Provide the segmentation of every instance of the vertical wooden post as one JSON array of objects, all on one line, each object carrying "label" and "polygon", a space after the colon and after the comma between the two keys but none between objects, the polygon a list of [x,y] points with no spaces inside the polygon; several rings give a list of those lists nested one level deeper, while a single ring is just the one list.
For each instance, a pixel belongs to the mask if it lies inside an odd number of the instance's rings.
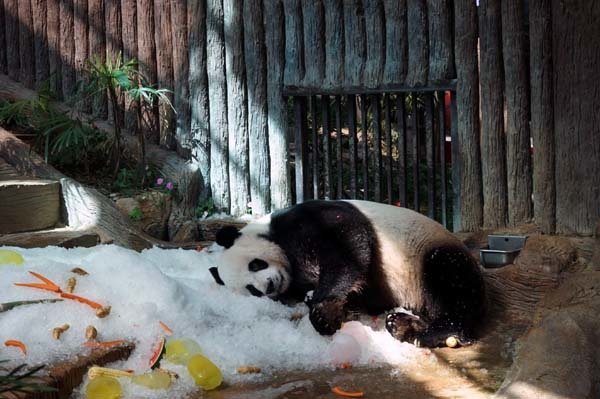
[{"label": "vertical wooden post", "polygon": [[551,0],[531,0],[529,10],[530,65],[531,81],[531,133],[533,144],[533,184],[534,214],[535,222],[544,233],[554,233],[556,225],[555,147],[554,142],[553,96],[552,41],[552,21]]},{"label": "vertical wooden post", "polygon": [[[121,17],[122,24],[121,28],[123,47],[123,56],[124,60],[129,60],[138,57],[137,46],[137,33],[136,29],[137,23],[136,19],[137,11],[136,0],[121,0]],[[124,109],[124,125],[127,131],[139,134],[137,123],[138,104],[128,96],[125,96]]]},{"label": "vertical wooden post", "polygon": [[229,185],[229,170],[227,161],[229,128],[227,122],[227,85],[225,75],[225,39],[223,29],[223,0],[206,0],[206,51],[208,82],[208,99],[210,115],[210,184],[213,200],[217,209],[228,211],[230,202]]},{"label": "vertical wooden post", "polygon": [[360,86],[362,82],[363,73],[366,56],[366,40],[364,10],[361,0],[344,0],[343,4],[344,20],[345,52],[344,64],[345,76],[345,86],[356,87]]},{"label": "vertical wooden post", "polygon": [[428,23],[429,29],[429,81],[434,82],[445,81],[456,77],[456,73],[454,65],[453,31],[452,10],[452,0],[427,0]]},{"label": "vertical wooden post", "polygon": [[373,127],[374,133],[373,137],[374,143],[373,149],[375,154],[374,161],[374,197],[376,202],[381,202],[382,198],[381,192],[382,180],[381,182],[382,172],[382,145],[381,141],[382,137],[381,118],[381,103],[379,95],[372,95],[370,99],[373,114]]},{"label": "vertical wooden post", "polygon": [[[49,67],[50,89],[60,98],[62,84],[60,71],[61,67],[60,50],[60,25],[59,0],[47,0],[47,30],[48,40],[49,62]],[[10,37],[8,29],[10,26],[7,19],[7,32],[6,36],[7,46],[7,57],[8,57],[11,51],[11,46],[9,40]],[[7,58],[8,73],[10,77],[11,69],[11,59]],[[5,11],[5,19],[8,14],[8,7]],[[8,0],[4,0],[6,8]]]},{"label": "vertical wooden post", "polygon": [[426,0],[412,0],[407,1],[408,41],[408,53],[409,57],[408,64],[408,72],[406,80],[406,85],[410,87],[422,86],[427,85],[429,64],[429,53]]},{"label": "vertical wooden post", "polygon": [[367,96],[361,93],[360,98],[361,126],[362,130],[361,134],[363,147],[363,190],[364,188],[363,199],[365,200],[369,200],[369,159],[368,130],[367,109],[368,111],[367,102]]},{"label": "vertical wooden post", "polygon": [[[5,31],[7,67],[9,77],[14,80],[19,80],[20,70],[19,34],[19,15],[18,8],[19,4],[18,0],[4,0]],[[55,2],[58,9],[58,0],[49,0]]]},{"label": "vertical wooden post", "polygon": [[[36,90],[41,89],[45,83],[46,84],[49,77],[48,41],[47,32],[47,4],[46,0],[32,0],[32,12],[34,27],[35,66],[35,84]],[[3,41],[0,37],[0,45],[3,45]],[[0,65],[2,60],[2,56],[0,53]],[[2,70],[1,64],[0,66],[0,70]]]},{"label": "vertical wooden post", "polygon": [[0,73],[7,74],[7,61],[6,57],[7,47],[5,35],[5,27],[7,26],[5,18],[5,7],[2,0],[0,0],[0,26],[1,24],[0,31]]},{"label": "vertical wooden post", "polygon": [[173,50],[172,54],[173,64],[173,80],[174,100],[173,105],[177,113],[175,116],[175,131],[174,135],[175,147],[180,154],[185,155],[183,148],[189,147],[190,135],[190,109],[189,96],[190,98],[188,79],[189,78],[188,41],[187,6],[188,0],[178,0],[176,1],[171,1],[171,10],[170,8],[171,20]]},{"label": "vertical wooden post", "polygon": [[[319,189],[319,178],[321,170],[320,165],[321,157],[321,153],[318,130],[319,130],[319,125],[317,121],[317,96],[311,96],[308,98],[309,102],[309,110],[311,117],[311,137],[312,145],[311,160],[312,184],[313,188],[312,193],[312,197],[310,197],[310,193],[307,189],[306,198],[316,199],[320,198]],[[306,142],[306,150],[308,153],[308,142]],[[307,167],[306,172],[308,175],[308,158],[307,161]]]},{"label": "vertical wooden post", "polygon": [[[74,19],[75,51],[74,58],[75,78],[76,82],[82,82],[85,76],[85,64],[88,58],[88,47],[89,43],[88,36],[88,0],[74,0]],[[88,112],[91,111],[89,100],[83,105],[83,109]]]},{"label": "vertical wooden post", "polygon": [[455,5],[455,37],[461,39],[455,41],[456,66],[458,79],[456,98],[452,97],[452,117],[451,121],[453,129],[452,144],[452,163],[460,168],[459,172],[453,172],[453,187],[457,185],[455,193],[453,228],[457,231],[461,230],[472,231],[481,228],[483,218],[481,158],[480,150],[479,99],[479,82],[477,56],[477,6],[472,0],[456,0]]},{"label": "vertical wooden post", "polygon": [[385,49],[386,43],[385,22],[383,5],[380,0],[364,0],[365,17],[366,39],[367,46],[366,55],[366,59],[363,82],[366,87],[378,87],[381,81],[385,64]]},{"label": "vertical wooden post", "polygon": [[441,223],[444,227],[448,227],[447,214],[447,186],[446,181],[447,177],[446,170],[446,134],[445,111],[445,92],[437,92],[438,96],[438,117],[439,137],[440,141],[439,146],[440,173],[441,205]]},{"label": "vertical wooden post", "polygon": [[122,50],[121,17],[121,13],[120,0],[104,0],[105,28],[106,42],[106,53],[114,60]]},{"label": "vertical wooden post", "polygon": [[[88,21],[92,21],[95,23],[88,25],[88,35],[89,43],[88,47],[89,57],[93,59],[105,60],[106,58],[105,23],[104,25],[105,17],[103,0],[88,0]],[[92,106],[92,110],[94,114],[101,118],[106,118],[108,114],[107,107],[106,97],[102,95],[98,95],[94,100]],[[152,27],[143,27],[147,29]]]},{"label": "vertical wooden post", "polygon": [[[173,48],[171,19],[169,2],[162,0],[154,0],[154,19],[155,27],[156,59],[158,86],[161,88],[171,90],[166,94],[170,101],[173,102],[173,95],[172,93],[174,85],[173,74]],[[159,144],[169,149],[175,149],[174,130],[174,115],[170,106],[164,103],[158,104],[159,120]]]},{"label": "vertical wooden post", "polygon": [[[60,0],[60,51],[62,62],[61,68],[62,82],[62,95],[66,98],[74,94],[75,88],[75,72],[74,68],[75,54],[74,31],[73,6],[73,0]],[[21,63],[23,63],[23,59],[21,59]]]},{"label": "vertical wooden post", "polygon": [[349,141],[350,157],[350,193],[352,199],[356,199],[358,190],[358,147],[356,121],[356,95],[348,95],[346,101],[348,112]]},{"label": "vertical wooden post", "polygon": [[393,149],[392,142],[392,126],[391,121],[392,109],[391,111],[392,103],[390,98],[390,94],[386,93],[384,97],[385,109],[385,132],[386,154],[385,172],[386,176],[386,189],[387,187],[386,195],[388,204],[392,204],[393,199],[392,196],[393,191],[392,182],[392,175],[393,171],[392,160],[393,158],[392,153]]},{"label": "vertical wooden post", "polygon": [[[18,0],[19,45],[20,67],[19,81],[29,88],[33,88],[35,81],[35,66],[34,43],[34,27],[31,4],[30,0]],[[72,35],[72,0],[63,0],[69,4],[70,8],[64,9],[71,14],[64,19],[71,20],[71,38],[65,39],[67,47],[73,44]]]},{"label": "vertical wooden post", "polygon": [[339,199],[343,198],[343,146],[342,123],[342,101],[341,96],[335,96],[336,117],[335,115],[337,147],[336,148],[336,155],[337,163],[336,161],[337,171],[337,198]]},{"label": "vertical wooden post", "polygon": [[284,85],[289,86],[299,86],[304,76],[303,43],[302,9],[300,0],[283,0],[285,20],[285,58]]},{"label": "vertical wooden post", "polygon": [[323,0],[325,20],[325,81],[322,87],[333,88],[340,87],[344,80],[344,59],[345,49],[344,47],[343,0]]},{"label": "vertical wooden post", "polygon": [[418,97],[417,93],[413,92],[411,94],[412,101],[411,114],[412,129],[411,136],[412,167],[413,183],[413,197],[414,209],[419,213],[421,208],[420,203],[420,133],[419,135],[420,128],[418,108]]},{"label": "vertical wooden post", "polygon": [[[464,200],[462,196],[463,191],[462,186],[463,179],[462,176],[466,173],[464,169],[461,168],[463,162],[460,145],[459,129],[457,103],[457,97],[456,93],[452,93],[451,102],[451,149],[452,171],[453,207],[453,218],[452,225],[455,232],[463,230],[463,214],[462,210],[468,205],[463,205]],[[455,10],[461,4],[455,3]],[[457,53],[457,59],[460,58],[458,50]],[[460,76],[460,69],[457,70]]]},{"label": "vertical wooden post", "polygon": [[501,19],[501,6],[499,2],[491,0],[481,0],[479,10],[480,57],[481,61],[480,71],[481,77],[480,83],[481,91],[481,140],[482,178],[486,183],[483,187],[483,226],[489,228],[495,228],[506,225],[508,215],[506,171],[506,160],[504,128],[504,80],[502,54]]},{"label": "vertical wooden post", "polygon": [[426,144],[427,179],[428,205],[428,217],[435,220],[436,196],[436,177],[435,164],[436,154],[435,149],[436,143],[434,129],[434,117],[435,119],[433,94],[428,92],[425,96],[425,122]]},{"label": "vertical wooden post", "polygon": [[197,165],[203,180],[199,197],[200,202],[209,199],[211,184],[211,146],[210,142],[211,134],[209,127],[210,116],[209,111],[209,91],[207,71],[207,10],[205,1],[188,1],[187,6],[189,49],[189,56],[190,120],[190,142],[183,144],[191,148],[191,162]]},{"label": "vertical wooden post", "polygon": [[244,20],[245,66],[247,75],[248,109],[249,161],[250,185],[250,192],[253,215],[264,215],[270,210],[270,179],[268,151],[267,116],[267,87],[265,37],[263,21],[263,2],[259,0],[244,0]]},{"label": "vertical wooden post", "polygon": [[304,87],[322,87],[325,74],[325,43],[324,12],[321,0],[313,0],[311,1],[302,1],[302,8],[303,30],[303,43],[304,59],[310,61],[305,63],[305,72],[303,82]]},{"label": "vertical wooden post", "polygon": [[323,140],[324,156],[324,199],[332,199],[332,173],[331,166],[332,162],[331,151],[329,110],[329,96],[324,95],[321,97],[322,111]]},{"label": "vertical wooden post", "polygon": [[405,94],[399,93],[396,98],[397,119],[398,141],[398,175],[399,197],[400,205],[403,207],[408,207],[407,180],[407,132],[405,106]]},{"label": "vertical wooden post", "polygon": [[532,216],[532,178],[529,119],[530,114],[528,68],[528,63],[526,51],[526,41],[523,5],[523,0],[503,0],[502,5],[502,35],[505,76],[505,91],[507,118],[506,133],[508,208],[508,218],[511,225],[529,221]]},{"label": "vertical wooden post", "polygon": [[308,191],[307,176],[305,173],[307,162],[306,133],[305,104],[305,98],[301,97],[294,97],[294,103],[295,125],[294,129],[295,141],[294,149],[295,147],[295,169],[296,203],[302,203],[306,198],[306,192]]},{"label": "vertical wooden post", "polygon": [[394,83],[399,84],[404,82],[406,77],[408,66],[408,42],[406,6],[406,0],[384,0],[386,33],[385,44],[386,53],[385,60],[385,65],[383,77],[383,83],[388,84]]},{"label": "vertical wooden post", "polygon": [[283,78],[284,70],[285,38],[284,17],[282,4],[280,0],[271,0],[263,3],[265,13],[264,17],[267,63],[267,94],[268,116],[268,131],[270,166],[271,204],[271,209],[280,209],[291,205],[291,185],[288,149],[289,145],[288,138],[287,101],[282,95]]},{"label": "vertical wooden post", "polygon": [[224,18],[225,58],[225,66],[227,82],[227,105],[229,152],[229,173],[230,183],[229,187],[231,200],[230,211],[231,215],[242,215],[246,213],[250,197],[248,175],[248,121],[246,91],[246,79],[243,42],[243,3],[237,0],[223,0]]}]

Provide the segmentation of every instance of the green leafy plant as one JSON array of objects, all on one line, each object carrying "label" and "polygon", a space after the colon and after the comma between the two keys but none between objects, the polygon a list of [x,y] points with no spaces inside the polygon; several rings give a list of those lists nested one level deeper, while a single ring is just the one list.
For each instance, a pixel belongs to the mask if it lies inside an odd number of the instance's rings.
[{"label": "green leafy plant", "polygon": [[204,218],[216,213],[217,213],[218,210],[216,206],[212,197],[209,197],[203,201],[196,207],[195,212],[195,216],[199,218]]},{"label": "green leafy plant", "polygon": [[[26,371],[27,364],[23,364],[16,367],[11,370],[6,370],[0,367],[0,396],[4,397],[2,393],[15,393],[48,392],[54,392],[58,389],[43,384],[36,381],[35,376],[44,366],[38,366]],[[8,360],[0,360],[0,364],[8,362]]]},{"label": "green leafy plant", "polygon": [[143,217],[143,213],[139,207],[136,207],[129,212],[129,218],[134,221],[140,221]]}]

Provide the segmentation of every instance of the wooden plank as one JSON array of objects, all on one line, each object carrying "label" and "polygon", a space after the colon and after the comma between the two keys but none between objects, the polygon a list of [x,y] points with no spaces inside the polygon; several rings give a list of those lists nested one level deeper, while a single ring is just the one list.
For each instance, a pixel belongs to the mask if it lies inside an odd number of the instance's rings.
[{"label": "wooden plank", "polygon": [[303,44],[304,60],[310,60],[305,65],[305,71],[302,86],[317,87],[322,85],[325,74],[325,42],[324,12],[322,0],[313,0],[311,1],[301,1],[302,7],[303,35]]},{"label": "wooden plank", "polygon": [[364,68],[366,56],[366,37],[364,11],[361,0],[346,0],[343,2],[344,24],[345,52],[344,65],[345,86],[360,86],[362,82]]},{"label": "wooden plank", "polygon": [[189,49],[190,126],[189,142],[183,144],[190,150],[191,162],[198,165],[203,184],[200,185],[199,200],[204,202],[210,196],[211,180],[210,158],[211,154],[210,142],[211,134],[209,127],[210,116],[209,109],[209,92],[207,70],[207,58],[206,3],[202,1],[188,1],[187,6]]},{"label": "wooden plank", "polygon": [[329,96],[321,96],[321,103],[323,134],[324,163],[324,199],[332,199],[332,160],[331,151],[330,128],[329,105]]},{"label": "wooden plank", "polygon": [[291,205],[291,184],[289,162],[289,145],[288,138],[287,101],[282,95],[284,66],[285,60],[284,56],[285,34],[283,8],[280,0],[274,0],[263,3],[267,64],[268,137],[269,141],[270,165],[271,197],[271,209],[280,209]]},{"label": "wooden plank", "polygon": [[373,127],[374,155],[374,198],[376,202],[381,202],[382,198],[382,162],[382,142],[381,113],[381,103],[379,95],[372,95],[370,100],[372,108]]},{"label": "wooden plank", "polygon": [[407,2],[408,52],[408,70],[406,80],[406,85],[414,87],[427,85],[428,80],[429,58],[428,30],[427,23],[427,13],[426,0],[413,0]]},{"label": "wooden plank", "polygon": [[[477,54],[477,8],[475,3],[469,0],[455,1],[455,37],[462,39],[455,41],[455,50],[457,65],[458,84],[456,92],[456,99],[452,98],[456,113],[451,119],[452,127],[456,129],[456,138],[452,136],[452,159],[453,165],[459,165],[461,173],[455,172],[453,176],[453,189],[455,184],[460,191],[454,193],[461,196],[454,199],[455,212],[454,217],[454,222],[463,224],[453,224],[453,229],[472,231],[480,228],[483,220],[481,159],[480,150],[479,99],[479,87]],[[459,183],[454,179],[459,177],[463,180]],[[455,151],[462,156],[455,158]]]},{"label": "wooden plank", "polygon": [[386,154],[385,165],[386,187],[387,188],[386,195],[386,199],[389,204],[392,204],[393,197],[392,196],[393,187],[392,186],[392,175],[393,171],[392,162],[393,157],[392,150],[393,152],[392,141],[392,127],[391,123],[392,107],[392,102],[389,94],[385,94],[384,98],[385,110],[385,132]]},{"label": "wooden plank", "polygon": [[426,146],[427,178],[428,208],[428,217],[435,220],[436,201],[436,175],[435,164],[436,154],[435,147],[437,143],[435,139],[434,130],[434,120],[435,116],[434,109],[434,101],[433,96],[430,92],[425,95],[425,122]]},{"label": "wooden plank", "polygon": [[342,22],[344,17],[343,10],[343,0],[323,0],[325,20],[325,80],[323,86],[328,87],[338,87],[344,84],[344,55],[345,51],[344,40],[344,26]]},{"label": "wooden plank", "polygon": [[306,131],[305,104],[305,99],[302,97],[294,97],[294,106],[295,124],[294,128],[295,142],[294,148],[295,158],[294,162],[295,168],[296,203],[303,203],[306,197],[308,176],[305,174],[307,163]]},{"label": "wooden plank", "polygon": [[398,177],[399,199],[401,207],[408,207],[407,180],[407,130],[405,106],[406,99],[404,94],[398,94],[396,98],[396,119],[398,135]]},{"label": "wooden plank", "polygon": [[[459,134],[457,101],[457,97],[456,93],[452,93],[450,106],[451,110],[451,140],[452,178],[453,215],[452,226],[452,232],[462,231],[462,214],[463,205],[462,202],[462,182],[463,180],[461,175],[465,173],[461,168],[462,164],[462,157],[459,140],[460,140]],[[459,59],[459,52],[457,51],[457,59]],[[457,2],[454,7],[460,6]],[[458,69],[459,73],[460,75],[460,69]]]},{"label": "wooden plank", "polygon": [[348,95],[346,101],[348,112],[349,145],[350,157],[350,194],[352,199],[357,199],[358,175],[358,146],[356,122],[356,95]]},{"label": "wooden plank", "polygon": [[598,21],[600,17],[600,5],[597,1],[567,2],[552,0],[552,24],[554,97],[554,127],[556,158],[556,229],[558,234],[594,234],[596,224],[600,218],[600,156],[600,114],[597,109],[600,102],[600,91],[597,86],[600,79],[600,55],[598,51],[600,32]]},{"label": "wooden plank", "polygon": [[[49,56],[49,75],[50,89],[60,100],[61,89],[62,85],[61,78],[61,63],[59,47],[60,39],[60,33],[59,0],[48,0],[46,4],[47,6],[47,29]],[[6,38],[8,47],[10,50],[8,30]],[[10,73],[10,57],[8,60],[9,75]],[[8,0],[4,0],[6,6]]]},{"label": "wooden plank", "polygon": [[[74,30],[73,0],[60,0],[60,54],[62,62],[61,66],[62,88],[62,95],[65,99],[74,94],[76,87],[76,80],[74,67],[75,55]],[[23,58],[20,62],[23,63]]]},{"label": "wooden plank", "polygon": [[[88,47],[89,43],[88,38],[88,0],[74,0],[74,13],[76,17],[74,20],[75,53],[74,57],[75,79],[78,82],[82,82],[86,74],[85,70],[87,61],[89,56],[88,51]],[[91,112],[90,101],[85,101],[82,105],[83,110],[86,112]]]},{"label": "wooden plank", "polygon": [[417,94],[413,92],[411,95],[412,96],[411,115],[411,128],[410,139],[412,164],[413,186],[413,209],[419,212],[421,208],[420,199],[420,135],[419,133],[420,127],[417,102]]},{"label": "wooden plank", "polygon": [[508,193],[508,219],[510,226],[530,221],[532,217],[532,173],[530,147],[530,136],[529,119],[530,115],[529,102],[528,59],[526,49],[526,39],[523,0],[504,0],[502,4],[502,36],[505,77],[505,96],[507,117],[506,122],[507,183]]},{"label": "wooden plank", "polygon": [[[172,93],[174,85],[173,74],[173,42],[171,22],[171,12],[169,2],[162,0],[154,0],[154,12],[156,55],[157,77],[158,87],[171,91],[166,94],[170,101],[173,102],[173,95]],[[168,149],[172,149],[176,148],[175,141],[175,118],[170,105],[161,102],[158,106],[159,118],[159,144]]]},{"label": "wooden plank", "polygon": [[384,0],[386,34],[385,43],[386,54],[385,59],[385,64],[382,82],[384,84],[399,84],[405,81],[408,68],[408,41],[406,0]]},{"label": "wooden plank", "polygon": [[285,20],[285,59],[284,84],[295,86],[300,85],[304,76],[303,43],[302,13],[302,9],[300,0],[283,0]]},{"label": "wooden plank", "polygon": [[37,180],[8,180],[0,183],[0,225],[0,235],[45,229],[53,227],[60,221],[60,185],[59,181]]},{"label": "wooden plank", "polygon": [[[31,0],[33,25],[35,62],[35,86],[36,90],[41,89],[46,84],[49,77],[49,69],[47,27],[47,4],[46,0]],[[0,37],[0,46],[3,42]],[[0,64],[2,57],[0,53]],[[0,71],[2,68],[0,65]]]},{"label": "wooden plank", "polygon": [[[20,76],[20,63],[19,40],[19,0],[4,0],[5,31],[7,66],[9,78],[18,81]],[[54,0],[58,3],[58,0]]]},{"label": "wooden plank", "polygon": [[440,171],[441,219],[441,223],[444,227],[448,227],[447,212],[448,203],[447,190],[447,185],[446,181],[447,177],[446,170],[446,131],[445,108],[445,92],[437,92],[438,104],[437,113],[439,133],[439,153]]},{"label": "wooden plank", "polygon": [[385,39],[386,35],[385,30],[385,26],[384,9],[381,0],[363,0],[365,12],[366,44],[366,60],[363,79],[363,84],[368,87],[377,87],[381,82],[383,71],[385,64]]},{"label": "wooden plank", "polygon": [[343,198],[344,193],[343,186],[343,145],[342,122],[342,101],[341,96],[335,96],[335,109],[336,143],[337,141],[336,150],[336,161],[337,183],[337,198],[339,199]]},{"label": "wooden plank", "polygon": [[225,68],[225,47],[223,13],[223,7],[222,0],[207,0],[206,16],[207,46],[207,64],[209,109],[210,115],[209,119],[210,135],[210,181],[213,201],[218,209],[228,211],[230,206],[229,178],[228,167],[228,130],[227,107],[227,94]]},{"label": "wooden plank", "polygon": [[246,80],[243,44],[243,3],[237,0],[223,0],[223,7],[224,11],[225,65],[227,84],[227,109],[229,136],[229,162],[230,194],[231,198],[230,213],[234,215],[245,215],[250,197],[248,175],[248,121],[246,91]]},{"label": "wooden plank", "polygon": [[19,56],[20,62],[19,81],[29,88],[33,88],[35,83],[35,65],[34,42],[34,26],[32,13],[31,0],[18,0],[19,46]]},{"label": "wooden plank", "polygon": [[535,221],[543,233],[554,233],[556,226],[556,206],[555,163],[553,93],[552,42],[552,27],[551,0],[530,0],[529,18],[531,109],[531,134],[534,150],[532,159],[533,167],[533,196]]},{"label": "wooden plank", "polygon": [[[121,30],[123,46],[123,56],[124,60],[137,59],[138,55],[137,46],[137,4],[136,0],[121,0]],[[137,124],[138,122],[138,117],[137,113],[139,108],[138,102],[132,100],[130,96],[125,96],[124,103],[124,125],[127,131],[133,132],[135,134],[140,134]]]},{"label": "wooden plank", "polygon": [[[502,54],[501,21],[501,3],[491,0],[481,0],[479,10],[480,61],[481,113],[481,138],[482,180],[491,183],[483,185],[483,226],[487,228],[496,228],[506,225],[508,214],[507,201],[506,163],[504,136],[504,80]],[[458,63],[459,72],[462,64]],[[473,92],[466,95],[472,96]]]},{"label": "wooden plank", "polygon": [[0,31],[0,73],[7,74],[7,61],[6,57],[7,49],[5,27],[6,27],[5,14],[5,7],[2,0],[0,0],[0,26],[1,24]]},{"label": "wooden plank", "polygon": [[[154,35],[155,28],[154,21],[154,4],[153,0],[137,0],[137,10],[144,10],[146,11],[137,13],[137,37],[139,68],[140,72],[146,77],[148,84],[157,85],[156,45]],[[155,144],[159,143],[159,119],[158,110],[156,107],[145,104],[139,115],[142,122],[140,128],[145,134],[148,142]]]},{"label": "wooden plank", "polygon": [[[312,198],[317,199],[320,197],[319,192],[319,175],[320,171],[319,162],[321,159],[320,153],[319,134],[318,135],[319,126],[317,119],[317,97],[312,95],[309,99],[309,110],[311,117],[311,140],[312,146],[311,157],[312,187]],[[307,193],[307,199],[309,194]]]},{"label": "wooden plank", "polygon": [[[346,86],[338,88],[329,88],[325,87],[321,88],[290,86],[284,86],[283,93],[286,96],[297,96],[324,95],[348,95],[398,93],[409,93],[415,90],[415,88],[401,84],[382,84],[376,88],[369,88],[365,86]],[[457,80],[451,80],[446,82],[438,83],[434,85],[422,86],[418,88],[419,92],[434,92],[440,90],[446,90],[451,91],[456,89]]]},{"label": "wooden plank", "polygon": [[170,10],[171,20],[173,49],[172,53],[173,73],[173,105],[177,113],[175,116],[175,129],[174,136],[175,148],[180,154],[186,155],[182,148],[189,146],[190,134],[190,110],[189,97],[190,97],[188,80],[189,76],[189,70],[187,10],[188,2],[187,0],[170,1]]},{"label": "wooden plank", "polygon": [[263,8],[261,0],[245,0],[243,7],[245,17],[244,21],[245,65],[247,76],[248,108],[249,163],[250,185],[250,193],[253,215],[264,215],[270,211],[270,187],[269,156],[267,122],[267,88],[265,35],[263,21]]},{"label": "wooden plank", "polygon": [[[105,60],[106,56],[105,18],[103,0],[88,0],[88,21],[94,21],[93,28],[88,30],[88,37],[89,41],[88,50],[90,58],[94,59]],[[95,97],[92,103],[93,112],[101,118],[107,118],[108,114],[107,109],[107,99],[104,95]],[[140,58],[140,70],[147,76],[143,61]],[[153,28],[144,26],[144,29]],[[147,13],[143,13],[145,16]]]},{"label": "wooden plank", "polygon": [[361,127],[362,147],[363,151],[362,155],[363,177],[363,199],[368,201],[369,197],[369,170],[368,165],[369,157],[368,134],[368,124],[367,113],[368,109],[367,102],[367,96],[363,93],[360,97]]},{"label": "wooden plank", "polygon": [[429,75],[428,77],[430,82],[444,81],[450,79],[456,78],[456,73],[454,65],[453,28],[452,11],[452,0],[427,0],[427,5],[429,33]]}]

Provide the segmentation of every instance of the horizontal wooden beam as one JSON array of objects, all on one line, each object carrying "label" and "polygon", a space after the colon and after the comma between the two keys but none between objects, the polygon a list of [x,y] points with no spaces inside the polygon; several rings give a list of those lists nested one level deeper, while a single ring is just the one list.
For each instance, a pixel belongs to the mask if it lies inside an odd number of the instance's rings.
[{"label": "horizontal wooden beam", "polygon": [[300,96],[323,95],[345,95],[368,94],[396,93],[415,92],[456,91],[456,79],[446,81],[426,86],[418,86],[410,87],[399,84],[389,84],[380,86],[376,88],[358,87],[334,88],[311,87],[283,86],[283,96]]}]

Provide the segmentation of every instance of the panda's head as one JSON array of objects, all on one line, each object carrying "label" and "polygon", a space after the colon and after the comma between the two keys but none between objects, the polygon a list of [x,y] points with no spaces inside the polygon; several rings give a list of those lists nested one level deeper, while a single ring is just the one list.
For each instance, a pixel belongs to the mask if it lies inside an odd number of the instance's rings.
[{"label": "panda's head", "polygon": [[273,298],[286,291],[290,284],[289,264],[281,248],[268,239],[268,223],[260,221],[252,223],[240,230],[232,226],[223,227],[217,233],[215,242],[224,248],[217,262],[217,266],[209,269],[216,282],[240,293],[257,296],[266,296]]}]

